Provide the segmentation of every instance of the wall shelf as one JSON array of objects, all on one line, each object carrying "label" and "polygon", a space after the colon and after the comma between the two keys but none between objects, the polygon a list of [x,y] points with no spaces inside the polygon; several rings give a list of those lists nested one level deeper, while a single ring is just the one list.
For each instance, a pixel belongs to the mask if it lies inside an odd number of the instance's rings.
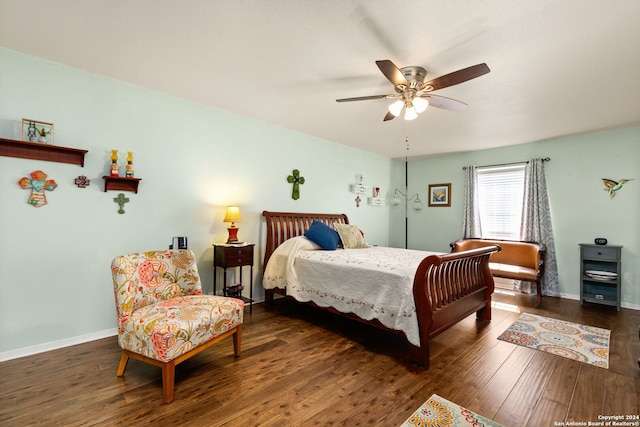
[{"label": "wall shelf", "polygon": [[73,164],[84,166],[84,157],[88,150],[71,148],[54,145],[31,142],[0,138],[0,155],[10,157],[31,159]]},{"label": "wall shelf", "polygon": [[350,192],[357,194],[360,194],[371,193],[371,187],[360,184],[354,184],[350,185]]},{"label": "wall shelf", "polygon": [[129,191],[136,193],[138,193],[138,185],[142,178],[124,177],[102,176],[105,181],[105,187],[104,191],[106,192],[110,190]]}]

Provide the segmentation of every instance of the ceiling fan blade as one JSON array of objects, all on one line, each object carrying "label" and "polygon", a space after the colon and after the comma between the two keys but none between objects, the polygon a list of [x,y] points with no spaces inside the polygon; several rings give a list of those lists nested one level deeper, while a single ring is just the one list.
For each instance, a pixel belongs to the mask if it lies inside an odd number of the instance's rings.
[{"label": "ceiling fan blade", "polygon": [[384,118],[383,121],[386,121],[393,120],[396,116],[391,113],[392,112],[387,112],[387,113]]},{"label": "ceiling fan blade", "polygon": [[349,98],[337,99],[336,102],[344,102],[359,101],[366,100],[381,99],[391,97],[395,97],[395,95],[371,95],[373,96],[369,96],[357,97]]},{"label": "ceiling fan blade", "polygon": [[433,91],[459,84],[481,76],[490,72],[489,67],[484,63],[483,63],[453,72],[424,83],[420,86],[419,90]]},{"label": "ceiling fan blade", "polygon": [[421,96],[421,98],[429,98],[429,106],[443,109],[453,111],[461,111],[468,107],[466,103],[453,99],[437,95],[430,94]]},{"label": "ceiling fan blade", "polygon": [[402,85],[409,86],[409,84],[405,77],[395,64],[389,60],[380,60],[375,62],[380,70],[385,76],[388,80],[394,84],[394,86]]}]

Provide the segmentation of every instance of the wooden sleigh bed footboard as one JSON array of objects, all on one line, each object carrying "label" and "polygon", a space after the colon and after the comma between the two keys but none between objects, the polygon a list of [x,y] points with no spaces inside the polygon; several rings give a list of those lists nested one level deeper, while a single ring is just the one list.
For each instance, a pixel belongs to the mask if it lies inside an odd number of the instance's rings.
[{"label": "wooden sleigh bed footboard", "polygon": [[411,360],[419,366],[429,368],[430,340],[458,322],[475,312],[478,319],[491,320],[491,299],[494,289],[494,282],[489,267],[489,258],[491,254],[500,250],[498,246],[442,255],[432,255],[427,257],[420,263],[414,279],[413,290],[420,336],[420,348],[411,344]]},{"label": "wooden sleigh bed footboard", "polygon": [[[420,346],[410,345],[410,361],[423,368],[429,368],[429,340],[476,311],[479,319],[491,320],[491,296],[494,290],[494,281],[489,269],[489,255],[501,249],[497,246],[483,248],[454,253],[427,256],[418,266],[413,284],[413,293],[417,316],[420,340]],[[313,221],[317,220],[329,225],[336,223],[349,224],[347,216],[343,214],[328,214],[277,212],[263,211],[266,222],[266,240],[264,264],[265,268],[273,251],[286,240],[303,234]],[[286,289],[265,289],[265,302],[272,305],[274,293],[286,295]],[[377,327],[390,330],[377,321],[366,321],[330,308],[329,310]]]}]

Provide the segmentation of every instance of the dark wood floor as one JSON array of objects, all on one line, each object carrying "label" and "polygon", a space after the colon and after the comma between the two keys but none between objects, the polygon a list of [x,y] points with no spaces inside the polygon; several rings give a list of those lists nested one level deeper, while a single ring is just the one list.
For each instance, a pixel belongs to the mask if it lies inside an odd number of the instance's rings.
[{"label": "dark wood floor", "polygon": [[[281,426],[337,425],[398,426],[434,392],[506,426],[556,426],[565,421],[598,421],[598,415],[637,415],[640,411],[640,371],[636,361],[640,354],[639,336],[640,312],[592,305],[581,307],[577,301],[544,298],[542,308],[534,308],[534,297],[496,293],[492,322],[478,322],[471,316],[433,340],[431,366],[427,372],[413,368],[406,360],[407,344],[401,337],[287,300],[278,300],[273,310],[256,304],[251,315],[245,314],[242,357],[233,358],[231,339],[219,344],[177,367],[175,402],[162,404],[160,369],[131,359],[124,378],[114,376],[120,355],[116,337],[0,363],[0,424],[9,426],[44,425],[128,425]],[[610,369],[604,369],[506,343],[496,339],[520,314],[509,309],[518,310],[611,329]]]}]

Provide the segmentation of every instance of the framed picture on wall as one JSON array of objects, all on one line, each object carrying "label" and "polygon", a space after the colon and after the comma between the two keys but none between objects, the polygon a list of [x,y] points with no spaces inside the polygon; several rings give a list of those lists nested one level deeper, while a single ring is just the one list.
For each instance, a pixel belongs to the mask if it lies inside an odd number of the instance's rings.
[{"label": "framed picture on wall", "polygon": [[52,123],[22,118],[21,136],[21,140],[25,141],[34,142],[53,144],[53,140],[54,136],[53,132],[54,128],[54,124]]},{"label": "framed picture on wall", "polygon": [[430,207],[451,207],[451,183],[446,184],[429,184],[428,189],[429,198],[428,205]]}]

